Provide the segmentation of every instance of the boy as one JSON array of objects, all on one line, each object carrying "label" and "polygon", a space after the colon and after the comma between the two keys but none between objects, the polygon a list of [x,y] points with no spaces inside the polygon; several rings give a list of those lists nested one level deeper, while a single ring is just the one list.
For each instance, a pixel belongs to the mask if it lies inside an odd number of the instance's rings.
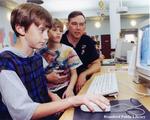
[{"label": "boy", "polygon": [[[60,20],[56,19],[54,19],[52,24],[52,28],[48,31],[49,40],[48,41],[47,47],[39,51],[49,64],[47,68],[50,74],[55,74],[55,72],[58,76],[58,78],[56,79],[59,79],[60,83],[54,83],[56,80],[54,81],[51,80],[55,78],[54,77],[50,79],[48,85],[48,89],[63,98],[73,96],[74,94],[73,89],[74,91],[74,88],[77,78],[76,68],[80,66],[82,63],[79,58],[75,51],[74,52],[73,48],[61,43],[60,42],[63,32],[63,24]],[[64,79],[61,79],[62,78]]]},{"label": "boy", "polygon": [[[52,93],[48,94],[46,83],[46,79],[45,74],[43,67],[43,62],[41,56],[34,52],[36,48],[37,49],[41,49],[45,44],[45,42],[48,38],[47,33],[47,28],[51,26],[51,15],[45,9],[38,5],[29,3],[25,3],[20,5],[12,11],[11,16],[11,25],[17,37],[17,42],[13,48],[7,48],[3,50],[0,54],[0,119],[8,119],[23,120],[38,119],[43,118],[49,116],[48,119],[54,120],[53,114],[63,110],[69,107],[78,106],[84,104],[88,106],[92,111],[93,109],[89,104],[90,101],[93,101],[104,109],[105,109],[107,104],[109,104],[108,100],[101,96],[100,97],[92,96],[93,97],[85,96],[77,96],[68,98],[63,100],[57,99],[58,97]],[[52,101],[56,99],[58,101]]]}]

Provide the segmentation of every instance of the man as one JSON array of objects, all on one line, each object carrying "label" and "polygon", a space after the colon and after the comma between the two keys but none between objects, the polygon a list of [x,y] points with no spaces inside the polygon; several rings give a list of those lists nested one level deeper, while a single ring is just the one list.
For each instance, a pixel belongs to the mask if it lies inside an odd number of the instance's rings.
[{"label": "man", "polygon": [[93,74],[94,73],[99,71],[100,69],[100,65],[99,56],[96,50],[95,45],[96,44],[89,36],[85,35],[85,30],[86,22],[85,17],[82,12],[78,11],[74,11],[70,13],[68,17],[68,30],[63,36],[61,42],[74,48],[81,60],[83,64],[79,67],[77,68],[77,72],[79,76],[77,81],[76,88],[76,92],[78,92],[85,83],[87,78]]}]

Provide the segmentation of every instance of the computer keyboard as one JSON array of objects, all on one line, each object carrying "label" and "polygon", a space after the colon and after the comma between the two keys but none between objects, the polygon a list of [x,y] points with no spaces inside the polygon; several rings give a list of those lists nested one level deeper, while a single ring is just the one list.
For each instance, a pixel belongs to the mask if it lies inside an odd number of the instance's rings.
[{"label": "computer keyboard", "polygon": [[112,96],[117,95],[118,91],[118,85],[116,75],[115,73],[106,73],[99,75],[94,77],[94,78],[88,89],[86,94],[100,94],[105,96],[107,95]]},{"label": "computer keyboard", "polygon": [[[116,96],[118,92],[118,85],[116,77],[116,74],[114,73],[106,73],[99,75],[94,77],[94,78],[87,91],[86,94],[96,94],[94,95],[100,94],[105,96],[107,95],[112,96]],[[95,112],[109,112],[111,111],[110,106],[107,107],[105,111],[101,110],[101,108],[95,104],[93,103],[90,104],[93,106]],[[81,110],[86,112],[90,112],[90,111],[87,107],[87,106],[83,104],[83,105],[80,106],[80,108]]]}]

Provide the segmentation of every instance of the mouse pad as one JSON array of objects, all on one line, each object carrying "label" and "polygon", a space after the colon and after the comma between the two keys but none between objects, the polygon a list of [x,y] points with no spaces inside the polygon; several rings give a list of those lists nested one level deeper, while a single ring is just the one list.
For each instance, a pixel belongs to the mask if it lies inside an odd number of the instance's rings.
[{"label": "mouse pad", "polygon": [[114,100],[110,102],[111,106],[111,112],[95,112],[93,113],[89,112],[85,112],[80,109],[80,107],[76,108],[74,113],[74,117],[73,120],[146,120],[150,119],[150,113],[138,100],[134,99],[130,98],[132,99],[126,100]]}]

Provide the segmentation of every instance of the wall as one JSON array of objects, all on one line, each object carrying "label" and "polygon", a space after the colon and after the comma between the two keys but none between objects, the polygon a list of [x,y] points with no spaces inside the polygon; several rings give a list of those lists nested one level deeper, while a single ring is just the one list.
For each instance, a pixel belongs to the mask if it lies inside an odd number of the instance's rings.
[{"label": "wall", "polygon": [[100,28],[95,28],[94,24],[96,21],[91,20],[87,20],[86,23],[87,27],[86,25],[86,31],[88,35],[95,35],[108,34],[110,33],[109,24],[109,20],[107,19],[103,21]]},{"label": "wall", "polygon": [[[94,25],[94,23],[97,21],[91,20],[87,20],[86,23],[86,30],[87,34],[91,36],[98,35],[106,34],[110,34],[110,29],[109,18],[107,17],[102,23],[100,28],[96,28]],[[121,29],[136,29],[138,28],[138,24],[147,19],[148,19],[149,16],[144,16],[146,17],[142,17],[134,19],[135,20],[137,21],[137,25],[134,27],[133,28],[130,24],[130,20],[133,20],[130,18],[131,19],[127,18],[121,18]],[[112,49],[115,47],[111,46]],[[99,36],[99,42],[100,40],[101,36],[100,38]],[[118,23],[113,23],[116,24]],[[111,43],[113,42],[112,40]]]},{"label": "wall", "polygon": [[[106,34],[110,34],[110,30],[109,29],[110,27],[109,22],[109,18],[106,18],[102,23],[100,28],[95,28],[94,23],[96,22],[93,20],[89,20],[85,21],[88,23],[86,23],[87,27],[86,25],[86,31],[88,35],[97,35]],[[121,18],[121,29],[130,29],[137,28],[137,26],[133,27],[130,25],[130,20],[132,19],[125,18]],[[149,16],[146,16],[144,17],[133,19],[137,21],[137,25],[143,21],[149,18],[147,17]],[[116,22],[115,24],[117,24]]]},{"label": "wall", "polygon": [[9,18],[11,10],[8,9],[3,7],[0,7],[0,48],[4,47],[5,46],[9,46],[10,44],[10,38],[11,40],[10,35],[10,30],[12,34],[12,30],[10,24]]},{"label": "wall", "polygon": [[134,27],[133,28],[130,24],[130,20],[132,20],[130,17],[129,19],[125,18],[121,19],[121,28],[123,29],[127,29],[138,28],[138,25],[145,20],[149,18],[149,16],[146,16],[142,17],[135,19],[137,21],[137,25]]}]

